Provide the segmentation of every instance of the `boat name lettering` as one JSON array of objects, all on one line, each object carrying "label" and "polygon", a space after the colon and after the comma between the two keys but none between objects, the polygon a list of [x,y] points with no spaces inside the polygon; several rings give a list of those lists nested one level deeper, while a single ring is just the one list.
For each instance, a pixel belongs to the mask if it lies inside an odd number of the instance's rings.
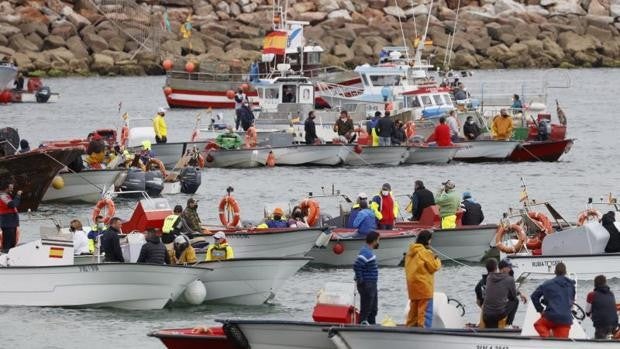
[{"label": "boat name lettering", "polygon": [[95,272],[99,271],[99,267],[96,265],[82,265],[84,266],[79,266],[80,273],[81,272]]},{"label": "boat name lettering", "polygon": [[496,345],[490,344],[477,344],[476,347],[476,349],[510,349],[510,347],[506,345],[502,345],[494,344]]},{"label": "boat name lettering", "polygon": [[249,235],[247,234],[232,234],[228,235],[228,237],[233,238],[245,239],[249,238]]},{"label": "boat name lettering", "polygon": [[549,261],[533,261],[532,263],[532,267],[540,268],[541,267],[545,267],[549,270],[550,270],[556,266],[554,265],[556,265],[562,261],[560,260],[553,260]]}]

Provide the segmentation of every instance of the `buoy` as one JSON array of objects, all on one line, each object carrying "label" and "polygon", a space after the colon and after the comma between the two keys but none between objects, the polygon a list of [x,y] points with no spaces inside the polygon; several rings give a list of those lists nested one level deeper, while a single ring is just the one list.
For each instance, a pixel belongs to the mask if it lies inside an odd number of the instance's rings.
[{"label": "buoy", "polygon": [[163,93],[167,96],[169,96],[173,91],[171,87],[167,86],[166,86],[163,91],[165,92]]},{"label": "buoy", "polygon": [[339,242],[337,242],[332,249],[335,254],[337,255],[341,255],[344,251],[344,245]]},{"label": "buoy", "polygon": [[169,59],[167,59],[162,62],[162,67],[167,71],[171,70],[173,67],[173,61]]},{"label": "buoy", "polygon": [[186,302],[192,305],[198,305],[203,303],[206,297],[207,292],[205,287],[203,283],[199,280],[195,280],[187,286],[183,294],[184,298]]},{"label": "buoy", "polygon": [[226,97],[231,100],[234,99],[235,95],[235,92],[232,90],[227,90],[226,93]]},{"label": "buoy", "polygon": [[206,161],[210,163],[214,161],[214,159],[213,155],[209,152],[208,154],[207,152]]},{"label": "buoy", "polygon": [[275,155],[274,155],[273,151],[270,151],[267,158],[266,162],[266,166],[270,167],[274,167],[276,163]]},{"label": "buoy", "polygon": [[58,176],[55,176],[52,182],[52,187],[55,189],[59,190],[64,188],[65,182],[64,184],[64,179],[60,176],[56,175]]},{"label": "buoy", "polygon": [[7,90],[6,90],[0,93],[0,103],[1,103],[5,104],[10,102],[11,100],[11,92]]},{"label": "buoy", "polygon": [[185,70],[189,73],[192,73],[195,69],[196,67],[194,63],[190,61],[188,62],[187,62],[185,66]]},{"label": "buoy", "polygon": [[243,83],[240,87],[244,92],[247,92],[249,89],[249,85],[247,83]]},{"label": "buoy", "polygon": [[363,149],[361,145],[357,144],[354,147],[354,152],[357,154],[361,154]]}]

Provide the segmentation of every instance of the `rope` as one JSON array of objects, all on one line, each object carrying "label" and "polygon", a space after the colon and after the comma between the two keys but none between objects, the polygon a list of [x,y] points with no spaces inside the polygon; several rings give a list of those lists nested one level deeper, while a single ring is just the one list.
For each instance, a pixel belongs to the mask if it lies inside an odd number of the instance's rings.
[{"label": "rope", "polygon": [[350,149],[349,148],[346,144],[341,144],[342,146],[346,148],[346,150],[358,157],[358,159],[362,161],[367,165],[371,165],[371,164],[361,157],[360,154],[359,154],[354,151]]},{"label": "rope", "polygon": [[538,157],[521,144],[519,144],[518,147],[522,148],[524,150],[531,156],[535,159],[540,162],[544,161]]},{"label": "rope", "polygon": [[461,0],[458,1],[458,2],[453,31],[451,38],[451,40],[449,40],[448,49],[447,62],[447,66],[446,63],[446,57],[444,57],[444,65],[445,67],[449,67],[451,62],[452,52],[455,37],[457,29],[458,19],[460,10]]},{"label": "rope", "polygon": [[474,267],[461,262],[451,257],[432,246],[430,246],[431,250],[442,256],[446,259],[451,261],[461,266],[466,267],[471,269],[475,269]]}]

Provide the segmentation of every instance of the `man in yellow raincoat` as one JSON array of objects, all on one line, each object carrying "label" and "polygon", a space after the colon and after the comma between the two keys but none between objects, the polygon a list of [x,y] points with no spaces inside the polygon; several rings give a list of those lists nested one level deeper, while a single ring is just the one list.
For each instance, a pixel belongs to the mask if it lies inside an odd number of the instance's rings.
[{"label": "man in yellow raincoat", "polygon": [[494,116],[492,123],[492,129],[493,139],[498,140],[510,140],[512,136],[513,128],[513,121],[506,109],[501,109],[499,115]]},{"label": "man in yellow raincoat", "polygon": [[430,250],[430,245],[432,236],[431,232],[427,230],[423,230],[418,235],[415,244],[411,244],[405,258],[405,270],[410,308],[407,317],[406,326],[411,327],[421,327],[430,328],[432,325],[433,293],[434,295],[434,275],[441,267],[441,262],[437,256]]}]

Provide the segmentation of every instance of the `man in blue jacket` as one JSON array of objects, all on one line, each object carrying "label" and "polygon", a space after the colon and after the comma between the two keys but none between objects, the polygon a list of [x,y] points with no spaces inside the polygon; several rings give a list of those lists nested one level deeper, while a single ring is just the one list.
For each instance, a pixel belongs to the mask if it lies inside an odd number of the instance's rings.
[{"label": "man in blue jacket", "polygon": [[560,262],[555,267],[555,278],[546,281],[535,290],[531,295],[531,299],[535,308],[541,315],[540,319],[534,323],[534,327],[541,337],[569,338],[568,337],[573,318],[571,310],[575,299],[575,281],[566,277],[566,267],[564,263]]},{"label": "man in blue jacket", "polygon": [[375,230],[376,230],[377,226],[377,221],[376,216],[374,211],[369,208],[367,200],[360,200],[359,206],[360,210],[356,215],[351,228],[356,228],[357,230],[356,237],[364,237]]},{"label": "man in blue jacket", "polygon": [[366,325],[371,324],[376,324],[376,317],[378,310],[378,292],[377,288],[378,276],[378,264],[373,250],[379,248],[379,234],[376,232],[371,232],[366,237],[366,245],[362,247],[354,263],[355,280],[357,285],[357,289],[360,296],[360,316],[359,323]]},{"label": "man in blue jacket", "polygon": [[358,213],[362,210],[360,206],[360,202],[363,201],[367,201],[368,198],[366,193],[359,193],[357,199],[355,203],[352,207],[347,221],[346,227],[348,228],[352,228]]}]

